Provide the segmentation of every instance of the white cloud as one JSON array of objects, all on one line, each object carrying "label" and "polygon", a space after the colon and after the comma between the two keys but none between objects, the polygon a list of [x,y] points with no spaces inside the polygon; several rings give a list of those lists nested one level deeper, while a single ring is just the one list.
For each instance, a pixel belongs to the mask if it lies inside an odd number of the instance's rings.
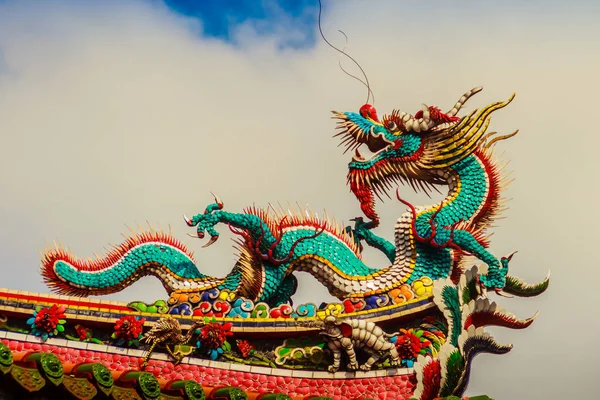
[{"label": "white cloud", "polygon": [[[366,95],[361,86],[338,71],[336,54],[322,43],[310,50],[277,52],[274,39],[264,39],[241,29],[244,40],[239,48],[197,36],[199,23],[174,15],[161,6],[135,2],[106,3],[84,2],[36,3],[36,7],[17,2],[0,4],[0,129],[2,140],[0,160],[2,279],[1,286],[32,291],[46,291],[38,276],[39,248],[57,238],[83,257],[99,251],[108,243],[119,243],[125,224],[146,221],[173,226],[174,233],[194,250],[201,271],[223,276],[234,264],[226,227],[221,241],[209,249],[201,249],[199,242],[187,237],[180,213],[201,212],[210,200],[209,189],[218,192],[231,212],[254,203],[300,201],[346,220],[360,213],[356,202],[344,184],[348,158],[337,147],[329,110],[358,110]],[[534,282],[551,270],[554,279],[547,295],[532,300],[500,300],[504,306],[525,318],[539,308],[542,314],[531,328],[522,332],[497,331],[501,339],[516,344],[511,356],[478,358],[470,391],[500,398],[583,398],[590,394],[598,372],[594,341],[600,327],[593,305],[598,299],[593,284],[600,278],[594,253],[598,219],[595,151],[599,145],[594,126],[599,88],[598,28],[593,23],[593,4],[537,3],[445,2],[368,2],[333,2],[325,17],[325,33],[339,44],[336,28],[350,35],[350,51],[369,73],[380,114],[395,107],[415,112],[422,102],[447,107],[469,88],[483,84],[485,91],[470,101],[470,108],[507,98],[514,90],[518,95],[512,105],[496,114],[492,129],[502,131],[522,130],[517,137],[500,145],[516,179],[507,191],[514,200],[492,239],[492,250],[499,255],[519,250],[512,264],[513,273]],[[163,292],[157,281],[147,278],[115,297],[122,300],[159,298]],[[394,220],[404,208],[392,201],[380,207],[384,224],[379,231],[390,239]],[[305,276],[296,301],[307,301],[317,296],[327,299],[326,291]],[[406,197],[419,204],[427,200],[405,189]],[[384,257],[368,255],[373,265],[385,265]]]}]

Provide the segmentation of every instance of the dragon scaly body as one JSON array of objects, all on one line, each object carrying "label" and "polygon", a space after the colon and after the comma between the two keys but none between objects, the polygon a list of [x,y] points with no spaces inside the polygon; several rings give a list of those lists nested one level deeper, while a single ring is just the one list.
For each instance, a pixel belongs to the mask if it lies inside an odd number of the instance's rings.
[{"label": "dragon scaly body", "polygon": [[[507,105],[511,101],[495,103],[460,118],[455,116],[466,100],[480,89],[474,89],[463,96],[451,111],[442,114],[437,108],[424,106],[415,116],[397,111],[379,121],[374,107],[365,104],[358,113],[335,113],[344,143],[355,150],[364,143],[376,154],[365,160],[357,151],[349,166],[348,182],[369,222],[357,217],[354,229],[342,229],[335,224],[307,213],[270,212],[254,208],[238,213],[227,212],[218,198],[204,212],[186,220],[188,226],[195,226],[199,237],[210,234],[210,245],[220,237],[215,225],[224,224],[241,237],[239,244],[240,257],[232,271],[223,279],[200,274],[186,248],[168,234],[156,232],[135,235],[98,261],[81,261],[61,248],[51,249],[44,256],[42,270],[45,281],[58,292],[83,296],[118,292],[145,275],[155,275],[169,293],[181,292],[199,296],[209,289],[228,290],[251,300],[277,305],[289,302],[296,289],[295,271],[309,272],[328,288],[331,294],[340,298],[379,296],[422,277],[434,279],[455,276],[461,272],[461,257],[466,254],[474,255],[488,265],[488,273],[480,278],[483,286],[500,290],[504,285],[509,258],[498,259],[488,252],[484,232],[501,205],[499,195],[501,180],[496,166],[491,159],[489,146],[501,138],[486,133],[492,112]],[[395,228],[393,244],[371,232],[380,222],[374,207],[374,196],[390,189],[392,181],[409,182],[412,187],[426,190],[433,185],[448,185],[448,195],[440,204],[416,208],[401,200],[411,208],[399,218]],[[362,241],[384,252],[392,265],[382,269],[368,267],[361,259]]]},{"label": "dragon scaly body", "polygon": [[[115,293],[132,284],[143,276],[152,275],[158,278],[169,293],[177,292],[200,296],[201,293],[215,288],[232,292],[251,300],[276,305],[288,302],[296,290],[297,281],[293,274],[293,266],[301,258],[307,266],[310,258],[334,259],[342,258],[342,270],[356,269],[357,275],[368,270],[360,260],[360,252],[351,234],[327,219],[322,220],[306,211],[284,215],[277,213],[273,216],[261,209],[251,208],[240,214],[223,211],[223,204],[219,201],[208,206],[205,212],[185,221],[190,225],[197,226],[197,235],[202,238],[207,231],[211,236],[210,244],[214,243],[219,236],[214,227],[220,223],[229,225],[230,229],[242,237],[238,243],[239,259],[232,271],[223,278],[207,276],[197,270],[193,256],[184,245],[167,233],[161,232],[147,232],[133,235],[103,258],[95,260],[81,260],[59,246],[45,252],[42,264],[42,274],[47,284],[58,293],[81,296],[98,295]],[[320,272],[314,272],[314,276],[319,276]]]}]

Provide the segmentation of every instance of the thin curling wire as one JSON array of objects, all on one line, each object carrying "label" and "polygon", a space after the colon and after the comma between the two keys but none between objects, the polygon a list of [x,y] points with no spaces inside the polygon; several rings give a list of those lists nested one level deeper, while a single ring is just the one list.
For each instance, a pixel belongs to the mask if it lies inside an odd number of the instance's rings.
[{"label": "thin curling wire", "polygon": [[319,31],[322,38],[330,47],[349,58],[350,60],[354,62],[356,66],[360,69],[365,79],[365,82],[359,79],[367,88],[368,91],[366,103],[368,103],[372,93],[368,79],[368,78],[365,72],[358,62],[352,57],[332,44],[326,39],[322,30],[321,22],[322,10],[322,1],[318,0],[319,4],[318,25]]}]

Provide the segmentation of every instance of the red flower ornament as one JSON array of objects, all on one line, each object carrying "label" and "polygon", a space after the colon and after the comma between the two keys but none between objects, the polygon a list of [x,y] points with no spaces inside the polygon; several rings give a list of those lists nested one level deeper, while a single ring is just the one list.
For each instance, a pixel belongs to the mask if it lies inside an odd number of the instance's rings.
[{"label": "red flower ornament", "polygon": [[237,340],[236,343],[239,351],[244,359],[248,358],[248,357],[254,353],[255,349],[253,345],[246,340]]},{"label": "red flower ornament", "polygon": [[79,340],[84,341],[89,338],[91,338],[91,332],[89,328],[86,328],[78,324],[75,327],[76,332],[78,336]]},{"label": "red flower ornament", "polygon": [[201,349],[206,353],[207,353],[212,360],[216,360],[224,351],[228,351],[231,349],[231,345],[227,341],[227,337],[234,335],[231,331],[232,325],[231,323],[219,324],[214,321],[208,323],[201,328],[199,337],[196,346]]},{"label": "red flower ornament", "polygon": [[139,346],[139,341],[142,337],[143,327],[145,320],[144,318],[139,319],[134,316],[123,316],[117,320],[114,327],[114,332],[112,335],[113,339],[117,340],[116,344],[118,345]]},{"label": "red flower ornament", "polygon": [[64,332],[64,325],[66,322],[64,313],[67,307],[63,306],[58,306],[55,304],[48,308],[37,308],[32,317],[27,320],[27,324],[31,325],[31,330],[36,336],[40,336],[45,341],[49,337],[57,335],[61,332]]},{"label": "red flower ornament", "polygon": [[409,329],[400,329],[395,341],[395,345],[404,365],[411,368],[419,355],[433,354],[435,348],[432,342],[426,338],[432,336],[432,333],[419,329],[416,330],[411,328]]}]

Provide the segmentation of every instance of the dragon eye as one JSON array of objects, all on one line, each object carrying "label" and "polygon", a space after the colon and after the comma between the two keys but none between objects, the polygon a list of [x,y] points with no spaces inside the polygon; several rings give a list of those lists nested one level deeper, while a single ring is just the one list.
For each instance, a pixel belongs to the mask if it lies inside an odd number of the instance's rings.
[{"label": "dragon eye", "polygon": [[386,127],[388,130],[393,132],[394,131],[398,130],[397,124],[394,121],[390,120],[386,122]]}]

